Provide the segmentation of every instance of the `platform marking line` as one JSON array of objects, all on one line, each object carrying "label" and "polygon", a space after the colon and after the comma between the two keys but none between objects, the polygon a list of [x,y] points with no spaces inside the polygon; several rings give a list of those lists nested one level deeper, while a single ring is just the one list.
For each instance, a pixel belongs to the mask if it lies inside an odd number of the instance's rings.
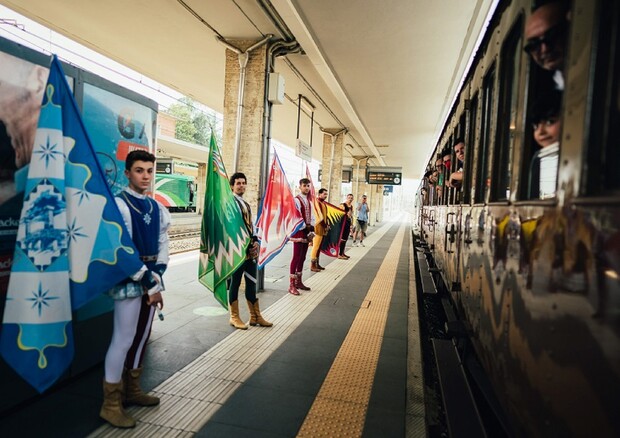
[{"label": "platform marking line", "polygon": [[405,226],[401,225],[391,245],[365,298],[371,305],[366,308],[360,308],[311,408],[297,436],[302,437],[362,437],[363,430],[382,343],[404,237]]},{"label": "platform marking line", "polygon": [[[274,323],[272,328],[251,327],[247,330],[236,330],[203,354],[156,387],[151,393],[161,398],[160,406],[148,408],[134,406],[127,408],[127,412],[138,421],[134,429],[123,431],[105,424],[88,436],[93,437],[121,436],[134,437],[142,436],[148,426],[150,436],[172,436],[176,433],[194,433],[200,430],[228,399],[268,358],[293,332],[346,275],[387,232],[396,221],[387,222],[365,239],[366,247],[351,248],[349,261],[337,260],[329,264],[329,270],[303,280],[313,290],[298,297],[287,294],[261,312],[266,319]],[[160,428],[161,432],[154,432],[153,426]]]}]

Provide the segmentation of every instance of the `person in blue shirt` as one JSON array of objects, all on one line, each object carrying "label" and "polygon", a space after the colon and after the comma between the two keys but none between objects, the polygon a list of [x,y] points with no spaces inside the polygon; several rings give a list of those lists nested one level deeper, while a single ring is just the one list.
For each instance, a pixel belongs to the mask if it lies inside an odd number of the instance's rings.
[{"label": "person in blue shirt", "polygon": [[367,196],[363,194],[360,204],[359,202],[356,209],[357,217],[357,222],[358,224],[356,234],[354,238],[353,246],[358,246],[357,240],[359,239],[359,246],[365,246],[363,243],[364,237],[365,237],[368,224],[370,210],[367,201]]}]

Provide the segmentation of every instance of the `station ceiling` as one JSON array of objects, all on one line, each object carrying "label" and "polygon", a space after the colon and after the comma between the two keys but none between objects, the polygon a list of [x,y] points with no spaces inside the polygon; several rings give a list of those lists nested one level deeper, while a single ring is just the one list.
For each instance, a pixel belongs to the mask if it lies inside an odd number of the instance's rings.
[{"label": "station ceiling", "polygon": [[[491,0],[220,0],[0,0],[2,4],[218,111],[223,112],[225,47],[215,39],[218,34],[234,45],[234,40],[259,40],[271,33],[275,39],[289,40],[294,37],[303,51],[276,58],[275,69],[285,77],[287,101],[274,107],[272,137],[291,146],[295,145],[297,122],[297,97],[300,93],[314,105],[313,157],[321,160],[322,136],[319,128],[347,128],[345,164],[351,164],[354,158],[371,156],[373,165],[402,166],[404,178],[420,178],[432,147],[438,136],[491,5]],[[300,139],[309,142],[310,119],[302,115]]]}]

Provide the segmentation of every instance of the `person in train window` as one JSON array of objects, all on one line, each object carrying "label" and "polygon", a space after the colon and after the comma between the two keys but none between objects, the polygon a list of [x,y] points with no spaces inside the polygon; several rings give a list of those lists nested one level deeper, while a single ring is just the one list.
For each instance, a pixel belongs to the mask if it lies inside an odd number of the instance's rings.
[{"label": "person in train window", "polygon": [[445,175],[443,161],[439,155],[435,162],[435,172],[433,173],[436,190],[437,198],[439,200],[442,198]]},{"label": "person in train window", "polygon": [[566,42],[568,31],[569,2],[565,0],[556,0],[554,1],[543,2],[536,7],[528,18],[525,25],[525,36],[526,42],[524,49],[541,68],[551,73],[556,89],[564,90],[564,82],[563,71],[565,58]]},{"label": "person in train window", "polygon": [[454,152],[457,159],[457,170],[450,175],[449,182],[449,186],[457,188],[460,188],[462,184],[463,173],[463,169],[465,157],[465,144],[463,138],[458,138],[454,141],[453,148]]},{"label": "person in train window", "polygon": [[242,278],[245,278],[245,296],[250,314],[250,318],[249,325],[265,327],[270,327],[274,325],[262,317],[256,295],[257,267],[256,260],[258,256],[259,248],[258,237],[255,235],[250,206],[243,198],[247,185],[247,179],[244,173],[238,172],[232,175],[229,182],[235,198],[243,217],[244,223],[252,241],[248,247],[245,261],[233,274],[230,283],[228,296],[230,312],[229,324],[237,329],[247,330],[248,326],[240,319],[239,311],[238,294]]},{"label": "person in train window", "polygon": [[530,167],[529,184],[529,198],[549,199],[555,196],[561,129],[560,109],[562,94],[557,90],[548,90],[537,96],[532,109],[532,114],[530,118],[533,128],[533,135],[535,142],[542,148],[533,155]]},{"label": "person in train window", "polygon": [[315,218],[313,214],[310,201],[308,197],[311,183],[308,178],[302,178],[299,182],[300,193],[295,198],[295,205],[304,220],[304,224],[302,228],[294,234],[290,239],[293,243],[293,255],[290,266],[290,284],[288,292],[293,295],[300,295],[299,290],[310,291],[311,289],[303,284],[302,277],[303,265],[306,259],[308,247],[314,236],[314,226]]},{"label": "person in train window", "polygon": [[148,342],[156,306],[163,308],[162,292],[164,288],[162,278],[169,260],[169,244],[167,232],[171,222],[170,212],[161,204],[145,195],[151,187],[154,171],[155,156],[147,151],[137,150],[127,154],[125,175],[128,180],[128,185],[115,200],[124,222],[144,264],[141,269],[110,290],[108,294],[114,301],[114,322],[112,339],[105,358],[104,398],[100,416],[114,426],[124,428],[135,427],[136,421],[123,409],[123,404],[130,404],[142,406],[154,406],[159,404],[159,398],[144,393],[140,387],[140,379],[145,348]]},{"label": "person in train window", "polygon": [[[449,148],[446,148],[442,153],[442,158],[443,166],[445,170],[445,172],[450,172],[451,168],[451,152]],[[446,180],[446,185],[448,185],[447,182]]]}]

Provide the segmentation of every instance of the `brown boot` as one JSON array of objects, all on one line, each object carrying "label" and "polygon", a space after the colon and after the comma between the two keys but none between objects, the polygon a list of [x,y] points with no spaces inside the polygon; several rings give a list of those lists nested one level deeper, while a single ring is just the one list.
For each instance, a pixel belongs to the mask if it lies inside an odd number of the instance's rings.
[{"label": "brown boot", "polygon": [[247,302],[250,314],[250,319],[249,323],[252,327],[258,325],[262,327],[270,327],[274,325],[263,318],[260,312],[259,304],[257,299],[255,303],[251,303],[248,299]]},{"label": "brown boot", "polygon": [[239,313],[238,300],[233,301],[235,302],[229,304],[230,312],[230,317],[229,321],[230,325],[236,328],[236,329],[247,330],[247,326],[240,318]]},{"label": "brown boot", "polygon": [[297,289],[306,291],[310,291],[311,289],[303,284],[302,281],[302,273],[297,273],[296,276],[296,280],[297,280],[295,285]]},{"label": "brown boot", "polygon": [[318,266],[318,260],[316,259],[312,259],[311,262],[311,268],[310,268],[312,272],[321,272],[321,270]]},{"label": "brown boot", "polygon": [[160,402],[160,398],[145,394],[140,386],[140,377],[144,368],[140,367],[132,370],[125,370],[124,376],[125,388],[125,396],[124,400],[126,405],[151,406],[157,406]]},{"label": "brown boot", "polygon": [[298,296],[300,295],[300,293],[296,287],[297,280],[297,276],[295,274],[291,274],[290,277],[290,283],[288,291],[290,294]]},{"label": "brown boot", "polygon": [[126,413],[122,405],[123,389],[123,382],[121,382],[114,384],[104,381],[103,384],[103,391],[104,397],[103,404],[100,411],[100,417],[102,418],[115,427],[124,428],[132,428],[136,426],[136,421]]}]

